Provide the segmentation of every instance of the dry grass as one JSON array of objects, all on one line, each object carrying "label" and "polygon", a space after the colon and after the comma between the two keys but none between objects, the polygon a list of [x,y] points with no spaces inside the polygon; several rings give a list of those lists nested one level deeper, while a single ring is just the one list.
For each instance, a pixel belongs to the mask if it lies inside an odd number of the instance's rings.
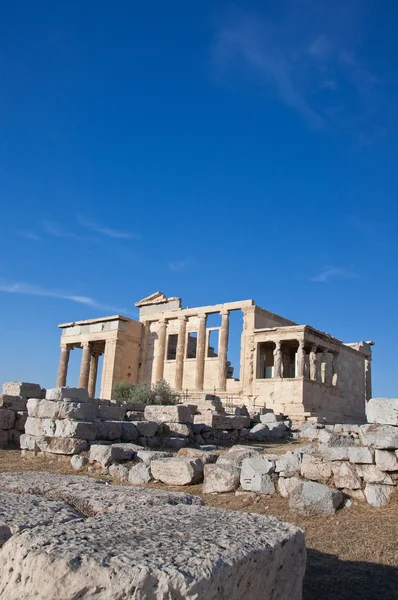
[{"label": "dry grass", "polygon": [[[394,495],[389,505],[380,509],[373,508],[366,504],[353,501],[353,506],[341,510],[334,516],[304,517],[289,510],[288,501],[277,495],[270,497],[235,496],[235,494],[209,495],[203,496],[201,485],[171,488],[160,484],[152,484],[156,488],[187,492],[201,496],[207,505],[226,509],[274,516],[301,527],[305,532],[308,551],[307,571],[304,592],[304,600],[398,600],[398,494]],[[0,454],[0,471],[47,471],[68,474],[77,474],[71,467],[69,458],[44,455],[22,457],[18,450],[2,450]],[[282,453],[289,449],[285,444],[270,446],[267,451],[274,453]]]}]

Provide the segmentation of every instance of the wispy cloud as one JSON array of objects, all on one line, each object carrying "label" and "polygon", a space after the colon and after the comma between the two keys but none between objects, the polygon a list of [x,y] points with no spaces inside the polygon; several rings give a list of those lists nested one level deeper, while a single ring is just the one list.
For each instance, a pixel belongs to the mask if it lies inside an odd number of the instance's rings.
[{"label": "wispy cloud", "polygon": [[281,43],[275,43],[275,28],[269,23],[263,23],[248,16],[244,16],[236,26],[223,27],[218,34],[213,53],[213,61],[218,69],[229,68],[238,62],[242,62],[260,76],[264,82],[276,91],[283,103],[291,107],[295,110],[314,127],[318,129],[323,128],[325,124],[324,118],[315,110],[311,107],[295,81],[293,68],[288,56]]},{"label": "wispy cloud", "polygon": [[186,258],[184,259],[179,261],[169,262],[167,265],[169,269],[173,272],[180,272],[185,271],[189,264],[190,264],[191,260],[190,258]]},{"label": "wispy cloud", "polygon": [[38,235],[32,232],[28,231],[20,231],[19,234],[22,237],[35,241],[40,241],[41,239],[42,238]]},{"label": "wispy cloud", "polygon": [[90,297],[77,295],[44,288],[35,284],[32,284],[20,282],[15,283],[4,280],[0,280],[0,292],[7,293],[34,296],[40,296],[66,300],[85,305],[98,310],[105,310],[117,313],[132,314],[129,309],[115,307],[111,305],[104,304]]},{"label": "wispy cloud", "polygon": [[45,221],[42,224],[45,232],[54,237],[59,238],[66,238],[79,240],[90,241],[98,241],[97,239],[90,236],[86,236],[82,235],[66,230],[51,222]]},{"label": "wispy cloud", "polygon": [[96,222],[90,219],[88,219],[82,216],[78,216],[78,220],[81,225],[96,232],[101,234],[112,238],[125,239],[131,239],[138,238],[138,235],[130,232],[123,231],[105,226],[100,225]]},{"label": "wispy cloud", "polygon": [[352,270],[346,268],[336,267],[330,266],[332,267],[327,267],[317,275],[310,278],[310,281],[321,283],[325,283],[331,280],[336,278],[353,279],[358,279],[360,276]]}]

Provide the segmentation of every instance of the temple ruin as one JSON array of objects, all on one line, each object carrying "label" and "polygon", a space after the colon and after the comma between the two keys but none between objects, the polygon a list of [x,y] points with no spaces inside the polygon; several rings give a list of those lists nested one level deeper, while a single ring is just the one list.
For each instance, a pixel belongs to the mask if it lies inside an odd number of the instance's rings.
[{"label": "temple ruin", "polygon": [[[136,303],[139,313],[139,321],[118,315],[108,317],[61,324],[61,356],[56,386],[66,386],[70,350],[82,348],[82,358],[78,387],[87,388],[91,398],[96,394],[99,355],[104,354],[99,398],[111,399],[114,385],[121,381],[154,383],[163,378],[175,389],[193,398],[204,392],[214,393],[234,404],[245,403],[252,407],[265,407],[297,419],[316,416],[333,423],[365,422],[365,406],[371,395],[371,359],[373,342],[345,343],[308,325],[300,325],[257,306],[253,300],[247,300],[194,308],[183,308],[181,298],[168,298],[160,291]],[[234,378],[234,370],[228,359],[230,316],[233,311],[241,311],[243,319],[240,346],[239,378]],[[217,327],[208,326],[209,315],[220,314],[221,325]]]}]

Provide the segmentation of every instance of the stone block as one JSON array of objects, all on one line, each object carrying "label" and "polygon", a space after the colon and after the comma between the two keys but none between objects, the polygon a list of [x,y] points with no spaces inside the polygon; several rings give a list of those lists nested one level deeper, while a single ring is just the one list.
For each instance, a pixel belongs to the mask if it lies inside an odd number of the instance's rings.
[{"label": "stone block", "polygon": [[128,479],[130,484],[135,485],[143,485],[149,483],[152,479],[151,469],[149,464],[144,463],[140,463],[133,466],[130,470]]},{"label": "stone block", "polygon": [[[42,398],[42,389],[39,384],[23,382],[8,382],[3,384],[3,394],[13,396],[20,396],[26,399],[33,397]],[[17,409],[20,410],[25,410],[23,409]]]},{"label": "stone block", "polygon": [[240,477],[240,483],[243,490],[266,494],[271,494],[275,493],[275,487],[270,475],[275,470],[275,463],[259,457],[245,458],[242,463],[242,467]]},{"label": "stone block", "polygon": [[155,460],[151,462],[151,470],[153,478],[162,482],[168,485],[175,485],[177,486],[190,485],[198,483],[203,479],[203,465],[202,461],[198,459],[182,458],[163,458],[165,459]]},{"label": "stone block", "polygon": [[137,458],[141,460],[144,464],[149,465],[153,460],[157,460],[165,458],[169,458],[173,456],[173,454],[169,452],[160,451],[140,450],[137,453]]},{"label": "stone block", "polygon": [[385,505],[389,503],[390,498],[393,493],[393,488],[387,485],[373,484],[367,483],[364,492],[366,500],[369,504],[377,508]]},{"label": "stone block", "polygon": [[20,447],[23,451],[24,450],[34,451],[38,449],[38,447],[36,443],[36,437],[33,435],[26,434],[22,434],[20,438]]},{"label": "stone block", "polygon": [[200,449],[188,448],[183,448],[178,451],[178,457],[199,459],[202,460],[203,464],[211,464],[216,462],[219,456],[219,452],[204,451]]},{"label": "stone block", "polygon": [[287,428],[284,422],[277,422],[273,423],[267,423],[268,428],[269,430],[268,437],[272,438],[273,439],[279,439],[285,437],[287,430]]},{"label": "stone block", "polygon": [[359,432],[361,443],[365,446],[370,446],[376,449],[398,449],[398,427],[394,427],[393,425],[371,424],[361,425]]},{"label": "stone block", "polygon": [[290,496],[289,503],[290,508],[298,511],[308,516],[313,516],[323,514],[334,514],[343,503],[344,499],[343,494],[338,490],[330,488],[322,484],[314,482],[302,482],[293,490]]},{"label": "stone block", "polygon": [[354,465],[347,462],[338,463],[334,461],[332,468],[334,479],[334,485],[338,488],[357,489],[361,489],[361,480],[356,470]]},{"label": "stone block", "polygon": [[160,442],[163,447],[178,450],[182,448],[187,445],[188,441],[184,438],[170,437],[166,436],[159,439]]},{"label": "stone block", "polygon": [[330,447],[320,443],[319,448],[319,452],[325,461],[336,461],[348,460],[349,455],[350,447]]},{"label": "stone block", "polygon": [[143,403],[139,403],[131,401],[126,401],[128,402],[123,402],[123,405],[127,411],[137,412],[144,413],[144,412],[146,405]]},{"label": "stone block", "polygon": [[281,496],[285,498],[289,497],[296,487],[302,483],[302,480],[296,477],[292,477],[286,478],[280,476],[278,479],[278,490]]},{"label": "stone block", "polygon": [[374,450],[369,447],[353,447],[348,449],[348,458],[351,463],[364,464],[372,464],[374,461]]},{"label": "stone block", "polygon": [[150,421],[130,421],[133,422],[137,429],[139,436],[150,437],[152,437],[158,432],[159,428],[159,424],[158,422]]},{"label": "stone block", "polygon": [[275,423],[280,422],[284,420],[284,415],[280,414],[282,413],[276,414],[272,412],[267,412],[269,413],[261,414],[260,417],[260,422],[268,424],[269,423]]},{"label": "stone block", "polygon": [[297,452],[288,452],[276,461],[275,471],[284,477],[292,477],[297,475],[300,473],[301,461],[301,455]]},{"label": "stone block", "polygon": [[74,470],[80,470],[88,463],[88,459],[86,457],[79,455],[73,455],[71,461],[71,465]]},{"label": "stone block", "polygon": [[15,396],[4,394],[0,394],[0,408],[6,409],[10,409],[14,411],[26,411],[27,399],[20,396]]},{"label": "stone block", "polygon": [[117,464],[114,463],[109,466],[108,472],[110,477],[115,480],[123,483],[127,483],[129,479],[129,469],[123,465]]},{"label": "stone block", "polygon": [[90,421],[94,421],[97,417],[98,409],[96,406],[90,403],[85,403],[74,401],[69,401],[65,400],[57,401],[42,399],[32,399],[34,398],[28,400],[27,407],[29,417],[37,418],[66,419]]},{"label": "stone block", "polygon": [[21,432],[24,432],[25,428],[25,426],[28,414],[26,412],[18,411],[20,412],[16,412],[15,429],[16,429]]},{"label": "stone block", "polygon": [[385,472],[378,469],[376,465],[371,465],[366,464],[362,465],[357,465],[357,471],[359,475],[363,477],[363,478],[366,483],[377,484],[390,485],[394,485],[394,482],[389,474]]},{"label": "stone block", "polygon": [[372,398],[366,404],[366,414],[368,423],[391,425],[398,426],[398,398]]},{"label": "stone block", "polygon": [[64,387],[59,387],[55,388],[47,389],[45,397],[47,400],[51,400],[60,401],[65,399],[84,403],[91,402],[86,388],[78,388],[68,387]]},{"label": "stone block", "polygon": [[240,469],[232,464],[224,464],[220,465],[217,463],[215,464],[210,464],[204,465],[204,475],[203,492],[204,494],[215,493],[224,493],[236,491],[238,489],[240,481]]},{"label": "stone block", "polygon": [[375,457],[376,467],[381,471],[398,471],[398,458],[396,453],[383,450],[375,450]]},{"label": "stone block", "polygon": [[119,421],[123,421],[126,413],[126,407],[114,404],[107,405],[100,405],[98,409],[98,418],[101,420],[112,420]]},{"label": "stone block", "polygon": [[102,467],[108,467],[112,462],[112,446],[109,444],[103,444],[95,443],[90,446],[89,458],[89,462],[92,463],[96,462],[100,463]]},{"label": "stone block", "polygon": [[336,447],[350,447],[355,446],[355,439],[351,435],[345,434],[341,434],[331,433],[325,430],[322,430],[319,435],[319,443],[333,448]]},{"label": "stone block", "polygon": [[193,423],[193,416],[191,411],[188,406],[180,404],[176,405],[149,405],[145,407],[144,414],[147,421],[154,421],[160,423]]},{"label": "stone block", "polygon": [[88,444],[86,440],[74,438],[39,437],[36,437],[36,446],[43,452],[46,452],[56,454],[69,455],[78,454],[87,450]]},{"label": "stone block", "polygon": [[145,419],[144,412],[132,411],[128,411],[126,412],[126,416],[125,418],[129,421],[144,421]]},{"label": "stone block", "polygon": [[75,438],[84,439],[88,441],[92,441],[96,439],[97,431],[97,427],[95,422],[79,421],[74,421],[67,419],[41,419],[44,435],[48,437],[69,438]]},{"label": "stone block", "polygon": [[15,424],[16,416],[14,411],[9,409],[1,408],[0,409],[0,429],[5,430],[13,428]]},{"label": "stone block", "polygon": [[96,440],[106,440],[108,441],[121,440],[123,435],[123,426],[124,422],[120,421],[96,421]]},{"label": "stone block", "polygon": [[226,415],[213,413],[212,424],[212,428],[219,430],[240,430],[250,426],[250,417],[246,416]]},{"label": "stone block", "polygon": [[8,432],[8,444],[13,446],[17,446],[20,447],[20,442],[21,432],[16,429],[9,429]]},{"label": "stone block", "polygon": [[117,462],[133,460],[136,456],[138,452],[144,449],[140,446],[135,444],[127,443],[117,443],[110,446],[111,450],[111,454],[112,460]]},{"label": "stone block", "polygon": [[249,432],[249,439],[259,441],[263,441],[268,437],[269,433],[269,428],[267,424],[260,423],[251,428]]},{"label": "stone block", "polygon": [[187,438],[193,436],[192,427],[193,426],[185,424],[177,423],[163,423],[163,433],[168,436],[174,437],[178,437]]},{"label": "stone block", "polygon": [[126,421],[127,422],[122,422],[122,441],[125,442],[133,442],[137,440],[139,436],[138,431],[134,423]]},{"label": "stone block", "polygon": [[245,447],[232,447],[229,451],[223,454],[218,458],[217,463],[219,466],[224,465],[231,465],[240,469],[242,465],[244,459],[259,456],[260,448]]},{"label": "stone block", "polygon": [[306,479],[319,482],[327,482],[331,478],[332,474],[332,468],[333,462],[325,460],[319,456],[307,454],[302,454],[301,471],[301,475]]},{"label": "stone block", "polygon": [[[114,600],[124,598],[162,600],[169,598],[212,600],[261,600],[274,598],[280,600],[301,600],[306,560],[305,538],[302,531],[273,518],[206,507],[170,506],[139,507],[133,500],[134,511],[129,518],[121,518],[120,513],[108,513],[59,525],[52,523],[47,527],[34,528],[10,539],[0,552],[0,597],[9,600],[20,600],[24,598],[75,600],[82,595]],[[131,498],[149,490],[129,488]]]},{"label": "stone block", "polygon": [[0,430],[0,446],[1,448],[5,448],[8,444],[8,431],[10,430]]}]

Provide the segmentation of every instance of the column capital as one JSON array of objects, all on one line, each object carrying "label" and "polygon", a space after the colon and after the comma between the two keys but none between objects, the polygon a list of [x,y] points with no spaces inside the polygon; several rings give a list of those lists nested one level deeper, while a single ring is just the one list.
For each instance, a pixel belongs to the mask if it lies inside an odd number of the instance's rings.
[{"label": "column capital", "polygon": [[87,341],[86,342],[82,342],[81,345],[81,346],[83,349],[87,349],[91,347],[91,342]]},{"label": "column capital", "polygon": [[168,319],[166,318],[162,318],[158,320],[158,323],[161,325],[167,325],[168,321]]},{"label": "column capital", "polygon": [[178,316],[178,320],[181,322],[188,322],[188,316],[184,315],[180,315],[182,316]]},{"label": "column capital", "polygon": [[299,348],[303,349],[305,345],[305,340],[303,339],[299,339],[298,342],[299,344]]},{"label": "column capital", "polygon": [[316,344],[311,344],[311,352],[316,353],[318,349],[318,345]]},{"label": "column capital", "polygon": [[207,319],[207,315],[208,317],[207,313],[198,313],[198,315],[197,315],[199,319]]},{"label": "column capital", "polygon": [[61,349],[64,350],[73,350],[73,346],[70,345],[65,343],[61,343],[60,346]]},{"label": "column capital", "polygon": [[281,347],[281,341],[275,341],[277,342],[273,342],[275,343],[275,347],[274,352],[276,351],[280,351]]}]

